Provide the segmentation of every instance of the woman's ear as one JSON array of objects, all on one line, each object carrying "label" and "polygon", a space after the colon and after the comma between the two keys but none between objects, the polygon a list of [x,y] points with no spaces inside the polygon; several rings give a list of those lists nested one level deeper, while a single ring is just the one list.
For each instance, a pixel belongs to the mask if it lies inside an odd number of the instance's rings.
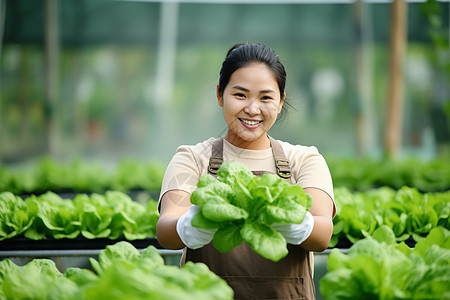
[{"label": "woman's ear", "polygon": [[282,99],[281,97],[279,106],[278,110],[278,113],[280,113],[282,109],[284,102],[284,101],[286,97],[286,93],[284,93]]},{"label": "woman's ear", "polygon": [[218,103],[220,107],[223,107],[223,98],[219,90],[219,84],[217,84],[216,91]]}]

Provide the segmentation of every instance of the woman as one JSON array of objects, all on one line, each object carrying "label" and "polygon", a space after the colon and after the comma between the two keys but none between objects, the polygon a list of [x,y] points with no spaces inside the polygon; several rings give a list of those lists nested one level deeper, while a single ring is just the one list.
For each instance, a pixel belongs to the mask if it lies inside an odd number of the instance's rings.
[{"label": "woman", "polygon": [[[335,209],[331,176],[326,163],[315,147],[307,147],[276,140],[267,135],[282,110],[285,99],[286,72],[277,54],[266,45],[246,43],[233,46],[228,52],[221,69],[217,92],[218,105],[223,109],[224,118],[228,126],[228,131],[224,137],[219,139],[211,138],[194,146],[182,146],[178,148],[167,169],[163,181],[160,199],[160,216],[157,226],[157,237],[160,244],[167,249],[186,249],[183,259],[196,262],[204,262],[215,273],[225,279],[235,292],[235,299],[316,299],[312,277],[312,251],[320,252],[327,248],[332,234]],[[236,161],[243,164],[257,175],[264,173],[274,173],[291,183],[299,185],[312,196],[313,205],[302,224],[283,224],[275,228],[287,239],[289,255],[277,262],[265,259],[254,252],[244,243],[226,253],[219,253],[211,243],[215,231],[196,228],[191,225],[191,219],[199,208],[190,202],[190,195],[195,189],[200,176],[209,173],[214,176],[223,161]]]}]

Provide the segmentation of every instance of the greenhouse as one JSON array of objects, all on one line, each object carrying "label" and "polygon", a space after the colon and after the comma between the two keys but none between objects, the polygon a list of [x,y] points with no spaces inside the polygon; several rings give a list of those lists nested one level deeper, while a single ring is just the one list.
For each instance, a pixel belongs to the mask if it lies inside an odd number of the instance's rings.
[{"label": "greenhouse", "polygon": [[[444,0],[105,0],[0,0],[0,299],[442,299],[450,299],[450,1]],[[226,63],[238,66],[231,70]]]}]

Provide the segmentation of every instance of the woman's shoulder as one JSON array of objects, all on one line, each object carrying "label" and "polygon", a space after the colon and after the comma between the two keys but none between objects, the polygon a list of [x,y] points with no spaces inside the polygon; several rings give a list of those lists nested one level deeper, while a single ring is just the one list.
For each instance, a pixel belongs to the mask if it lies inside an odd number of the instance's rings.
[{"label": "woman's shoulder", "polygon": [[316,146],[307,146],[296,144],[288,143],[290,142],[279,141],[282,147],[285,154],[286,158],[290,163],[292,168],[295,169],[303,168],[309,166],[322,166],[325,168],[327,164],[326,163],[325,159]]},{"label": "woman's shoulder", "polygon": [[177,154],[182,153],[188,153],[194,156],[195,157],[202,156],[207,156],[209,160],[209,158],[211,154],[212,145],[216,138],[212,137],[211,137],[207,139],[198,143],[189,145],[180,145],[177,149]]},{"label": "woman's shoulder", "polygon": [[211,137],[207,139],[196,143],[194,144],[186,144],[178,146],[178,149],[184,149],[197,150],[201,150],[207,148],[211,148],[213,143],[216,139],[217,138]]},{"label": "woman's shoulder", "polygon": [[316,146],[308,146],[297,144],[293,144],[289,142],[280,140],[277,140],[281,145],[283,149],[286,153],[286,155],[291,154],[295,155],[304,154],[319,154],[319,151]]}]

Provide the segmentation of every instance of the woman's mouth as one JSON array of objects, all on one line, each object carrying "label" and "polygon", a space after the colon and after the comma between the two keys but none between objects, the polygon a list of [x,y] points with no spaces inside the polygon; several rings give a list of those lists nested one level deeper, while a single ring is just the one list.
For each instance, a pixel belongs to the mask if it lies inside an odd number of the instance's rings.
[{"label": "woman's mouth", "polygon": [[251,129],[257,128],[262,122],[262,120],[253,120],[243,119],[239,118],[239,119],[244,126],[245,127]]}]

